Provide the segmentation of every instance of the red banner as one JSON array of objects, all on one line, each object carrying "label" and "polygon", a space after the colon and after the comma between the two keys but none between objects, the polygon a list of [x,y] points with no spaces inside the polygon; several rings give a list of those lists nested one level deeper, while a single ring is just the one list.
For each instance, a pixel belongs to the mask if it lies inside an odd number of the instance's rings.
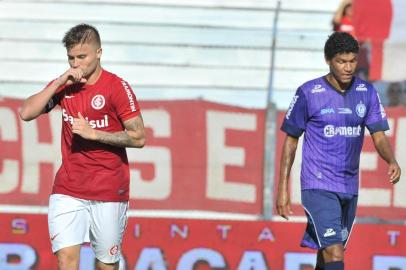
[{"label": "red banner", "polygon": [[[149,269],[205,270],[212,269],[258,269],[265,270],[272,269],[301,270],[314,269],[316,254],[312,250],[299,247],[299,243],[306,225],[302,223],[287,223],[275,222],[190,220],[182,219],[158,219],[130,218],[123,244],[124,261],[128,269],[144,270]],[[0,269],[30,269],[34,270],[51,269],[56,269],[56,260],[51,251],[47,227],[47,219],[45,215],[16,215],[8,214],[0,216],[0,258],[6,258],[0,261]],[[346,269],[351,270],[369,269],[377,270],[406,269],[406,227],[391,225],[370,225],[356,224],[347,247],[345,259]],[[94,270],[94,255],[89,246],[85,246],[81,252],[80,270]]]},{"label": "red banner", "polygon": [[[265,111],[228,106],[204,101],[150,101],[142,103],[144,121],[147,128],[147,146],[142,149],[127,149],[131,168],[131,208],[139,210],[156,210],[179,211],[192,210],[258,215],[263,214],[263,189],[264,123]],[[28,206],[28,213],[32,212],[32,206],[47,206],[48,198],[55,173],[60,163],[60,137],[61,115],[60,111],[56,111],[29,122],[24,122],[18,119],[18,109],[22,101],[11,99],[1,99],[0,107],[0,210],[11,206]],[[406,181],[402,180],[394,186],[388,185],[387,165],[378,155],[368,135],[362,151],[360,168],[361,184],[358,217],[375,217],[381,219],[406,219]],[[391,142],[402,170],[406,172],[406,152],[400,150],[406,148],[406,139],[400,134],[406,134],[406,108],[392,108],[387,110],[390,120],[391,129],[387,134]],[[300,191],[299,182],[301,158],[300,146],[292,169],[291,196],[296,216],[303,216],[303,211],[300,205]],[[269,166],[275,166],[275,174],[277,179],[279,168],[279,160],[284,134],[278,130],[276,141],[276,163]],[[284,113],[280,111],[277,126],[279,127]]]},{"label": "red banner", "polygon": [[[264,145],[264,110],[251,110],[201,101],[155,101],[140,103],[147,132],[147,146],[142,149],[127,149],[131,170],[131,185],[130,189],[131,205],[136,205],[136,209],[185,210],[196,210],[227,212],[234,212],[258,215],[262,215],[263,187],[262,183],[263,165],[262,161]],[[24,122],[18,119],[18,108],[23,101],[3,98],[0,102],[0,204],[15,205],[39,205],[46,206],[55,173],[60,163],[60,137],[61,115],[60,111],[52,112],[30,122]]]}]

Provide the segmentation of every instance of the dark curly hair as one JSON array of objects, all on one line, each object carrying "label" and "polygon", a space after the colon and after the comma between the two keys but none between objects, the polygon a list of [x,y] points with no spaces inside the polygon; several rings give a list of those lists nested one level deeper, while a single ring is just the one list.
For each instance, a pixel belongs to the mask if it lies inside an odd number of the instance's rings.
[{"label": "dark curly hair", "polygon": [[335,32],[331,35],[330,35],[325,44],[324,49],[324,55],[327,60],[331,60],[336,54],[347,53],[353,53],[358,54],[359,50],[359,45],[356,39],[351,35],[347,33],[343,32]]},{"label": "dark curly hair", "polygon": [[70,49],[79,44],[82,44],[93,41],[94,41],[100,48],[101,44],[100,36],[96,28],[88,24],[78,24],[70,29],[64,36],[62,43],[64,44],[65,48],[69,50]]}]

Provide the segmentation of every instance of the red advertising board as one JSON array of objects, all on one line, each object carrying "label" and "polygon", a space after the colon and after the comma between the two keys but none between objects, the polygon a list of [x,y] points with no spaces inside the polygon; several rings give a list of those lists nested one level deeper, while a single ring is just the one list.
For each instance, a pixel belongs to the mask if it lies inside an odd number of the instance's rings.
[{"label": "red advertising board", "polygon": [[[228,212],[236,212],[257,215],[262,213],[262,169],[264,117],[264,111],[244,109],[201,101],[157,101],[141,103],[145,125],[147,129],[147,146],[142,149],[127,149],[131,170],[131,205],[136,205],[137,209],[184,210],[198,210]],[[31,122],[24,122],[18,119],[18,107],[22,104],[22,100],[4,99],[0,101],[0,178],[0,205],[39,205],[46,206],[53,181],[53,177],[60,164],[60,132],[61,112],[57,111],[44,115]]]},{"label": "red advertising board", "polygon": [[[123,249],[124,259],[127,269],[145,270],[150,269],[173,270],[192,270],[215,269],[232,270],[236,269],[281,270],[301,270],[314,269],[314,264],[316,260],[314,251],[299,247],[299,242],[305,228],[305,223],[293,223],[250,221],[204,220],[137,218],[130,218],[124,240]],[[29,215],[1,214],[0,219],[0,258],[7,258],[0,261],[0,269],[18,269],[49,270],[56,269],[56,261],[51,252],[47,226],[47,219],[45,215]],[[356,224],[350,238],[350,242],[347,247],[345,259],[346,270],[377,270],[406,269],[406,227],[395,225],[374,225]],[[94,270],[94,256],[89,246],[82,248],[80,270]],[[12,265],[18,268],[6,268]]]},{"label": "red advertising board", "polygon": [[[131,170],[130,202],[133,209],[177,211],[193,210],[226,213],[249,214],[257,217],[263,213],[263,167],[265,123],[265,111],[258,109],[246,109],[198,100],[194,101],[146,101],[141,103],[143,115],[147,131],[147,146],[142,149],[127,149]],[[0,211],[10,206],[46,206],[55,173],[60,163],[60,138],[61,112],[56,110],[31,122],[24,122],[18,119],[18,109],[23,101],[14,99],[0,99]],[[361,155],[360,176],[360,191],[358,217],[375,217],[381,219],[406,219],[406,181],[401,181],[395,186],[388,185],[387,166],[374,149],[371,139],[367,136]],[[386,110],[392,129],[387,134],[392,144],[402,170],[406,172],[406,152],[400,149],[406,149],[406,138],[401,134],[406,134],[406,108],[391,108]],[[300,204],[300,193],[299,182],[301,158],[299,147],[291,175],[291,196],[295,215],[304,216]],[[284,134],[278,130],[275,144],[276,152],[275,171],[278,176],[279,160]],[[279,127],[284,113],[279,111],[277,127]]]}]

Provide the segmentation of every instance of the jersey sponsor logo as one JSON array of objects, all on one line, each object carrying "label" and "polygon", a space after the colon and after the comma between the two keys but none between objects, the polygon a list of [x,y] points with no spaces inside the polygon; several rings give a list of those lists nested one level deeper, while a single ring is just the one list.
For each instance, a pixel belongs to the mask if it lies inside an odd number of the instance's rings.
[{"label": "jersey sponsor logo", "polygon": [[[104,115],[102,119],[89,120],[88,117],[85,117],[86,121],[88,121],[89,125],[93,128],[101,128],[108,127],[109,125],[108,119],[108,115]],[[68,122],[73,125],[74,117],[68,114],[64,108],[62,111],[63,121]]]},{"label": "jersey sponsor logo", "polygon": [[326,108],[322,109],[320,113],[322,114],[320,115],[330,114],[334,114],[335,112],[336,111],[332,108]]},{"label": "jersey sponsor logo", "polygon": [[356,91],[367,91],[368,90],[365,84],[358,84],[356,88]]},{"label": "jersey sponsor logo", "polygon": [[330,138],[336,136],[353,137],[357,137],[361,135],[361,131],[362,129],[360,125],[351,127],[347,126],[341,126],[337,127],[333,125],[326,125],[324,128],[324,136]]},{"label": "jersey sponsor logo", "polygon": [[341,114],[352,114],[352,110],[349,108],[338,108],[338,113]]},{"label": "jersey sponsor logo", "polygon": [[327,230],[326,228],[326,232],[322,235],[325,237],[330,237],[336,235],[336,233],[333,228],[328,228]]},{"label": "jersey sponsor logo", "polygon": [[134,97],[129,87],[125,81],[121,81],[122,84],[126,92],[127,96],[129,100],[129,104],[132,112],[133,112],[137,111],[137,107],[136,109],[135,104]]},{"label": "jersey sponsor logo", "polygon": [[118,250],[118,245],[114,245],[114,246],[110,248],[109,252],[111,256],[113,256],[117,254]]},{"label": "jersey sponsor logo", "polygon": [[357,104],[356,108],[356,112],[359,117],[363,118],[365,115],[366,111],[366,107],[362,102],[362,101],[358,104]]},{"label": "jersey sponsor logo", "polygon": [[379,103],[380,107],[380,111],[382,119],[386,118],[386,113],[384,107],[385,106],[383,106],[378,93],[377,94],[376,92]]},{"label": "jersey sponsor logo", "polygon": [[318,84],[316,85],[315,85],[311,91],[312,95],[314,93],[319,93],[324,92],[327,90],[323,87],[321,86],[323,85]]},{"label": "jersey sponsor logo", "polygon": [[286,119],[289,119],[292,111],[299,97],[300,96],[296,95],[293,98],[293,99],[290,104],[288,110],[286,114]]},{"label": "jersey sponsor logo", "polygon": [[384,108],[382,104],[380,104],[380,111],[382,119],[386,118],[386,113]]},{"label": "jersey sponsor logo", "polygon": [[97,95],[92,98],[91,105],[95,110],[99,110],[103,108],[105,104],[105,100],[104,96],[99,94],[100,95]]},{"label": "jersey sponsor logo", "polygon": [[327,90],[323,87],[321,86],[323,85],[318,84],[316,85],[315,85],[311,91],[311,93],[319,93],[324,92]]}]

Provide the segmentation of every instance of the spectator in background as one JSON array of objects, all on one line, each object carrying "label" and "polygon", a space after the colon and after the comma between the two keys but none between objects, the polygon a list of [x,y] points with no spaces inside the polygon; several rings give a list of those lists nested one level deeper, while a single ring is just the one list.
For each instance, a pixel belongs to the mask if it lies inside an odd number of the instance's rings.
[{"label": "spectator in background", "polygon": [[[353,9],[352,0],[342,0],[340,4],[333,17],[333,21],[332,22],[334,31],[350,33],[354,37],[356,37],[354,28],[353,23]],[[369,81],[369,41],[360,41],[359,43],[360,49],[358,55],[358,63],[355,75],[359,77],[364,80]]]},{"label": "spectator in background", "polygon": [[387,100],[387,106],[391,107],[398,106],[406,105],[404,97],[404,90],[402,87],[401,83],[397,82],[395,82],[390,84],[386,92]]},{"label": "spectator in background", "polygon": [[336,31],[341,32],[345,32],[350,34],[355,37],[354,29],[352,21],[353,12],[352,5],[352,1],[350,0],[343,0],[340,4],[339,8],[336,11],[333,18],[333,30]]}]

